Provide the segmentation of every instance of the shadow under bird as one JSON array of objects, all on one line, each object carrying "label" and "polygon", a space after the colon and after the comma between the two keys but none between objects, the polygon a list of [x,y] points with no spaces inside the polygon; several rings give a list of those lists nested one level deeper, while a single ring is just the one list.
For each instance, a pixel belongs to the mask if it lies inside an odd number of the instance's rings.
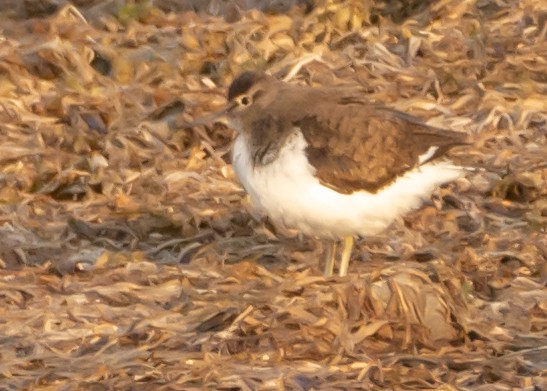
[{"label": "shadow under bird", "polygon": [[419,207],[437,186],[462,176],[463,170],[444,158],[447,151],[454,146],[466,144],[467,134],[429,126],[417,118],[377,103],[372,103],[347,89],[332,87],[317,88],[286,83],[264,73],[256,72],[244,72],[232,81],[228,91],[228,106],[213,117],[225,116],[237,135],[232,153],[232,163],[236,174],[255,204],[269,215],[273,222],[295,228],[308,235],[333,240],[326,258],[325,275],[332,276],[334,269],[337,242],[342,240],[343,246],[338,273],[341,277],[347,273],[355,235],[374,235],[383,231],[397,218]]}]

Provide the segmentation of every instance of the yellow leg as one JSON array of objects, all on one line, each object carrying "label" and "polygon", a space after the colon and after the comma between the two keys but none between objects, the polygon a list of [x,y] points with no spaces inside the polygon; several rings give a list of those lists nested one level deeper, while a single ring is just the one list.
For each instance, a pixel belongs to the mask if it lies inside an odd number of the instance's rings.
[{"label": "yellow leg", "polygon": [[326,254],[326,259],[325,268],[324,272],[325,276],[329,277],[333,275],[334,265],[337,243],[333,240],[329,245]]},{"label": "yellow leg", "polygon": [[343,277],[343,276],[347,275],[348,268],[351,255],[354,243],[354,239],[353,236],[348,236],[344,238],[343,249],[340,265],[339,272],[339,276]]}]

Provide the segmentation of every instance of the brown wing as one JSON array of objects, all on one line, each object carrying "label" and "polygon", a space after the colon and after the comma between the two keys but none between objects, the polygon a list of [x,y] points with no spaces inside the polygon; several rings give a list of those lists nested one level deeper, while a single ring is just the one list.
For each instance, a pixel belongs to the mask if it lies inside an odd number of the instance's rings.
[{"label": "brown wing", "polygon": [[438,148],[427,161],[441,156],[453,146],[465,144],[465,134],[431,127],[414,117],[383,106],[367,104],[360,102],[341,100],[334,110],[326,112],[318,107],[315,113],[310,113],[293,123],[301,129],[308,146],[306,151],[311,165],[316,168],[316,175],[323,184],[339,192],[346,194],[361,190],[365,190],[374,193],[392,182],[399,176],[424,162],[420,162],[420,157],[434,147]]}]

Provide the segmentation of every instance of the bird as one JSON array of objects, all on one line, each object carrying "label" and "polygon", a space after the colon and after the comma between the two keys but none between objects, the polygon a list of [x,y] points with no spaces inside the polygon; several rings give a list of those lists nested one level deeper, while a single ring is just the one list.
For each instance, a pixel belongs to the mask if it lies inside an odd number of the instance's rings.
[{"label": "bird", "polygon": [[333,276],[338,243],[343,243],[338,271],[339,276],[347,275],[355,236],[376,235],[386,230],[396,219],[421,206],[437,186],[454,180],[461,176],[464,170],[446,158],[446,153],[454,146],[468,145],[466,133],[431,126],[416,117],[367,99],[350,89],[333,86],[315,87],[285,82],[263,72],[245,71],[235,78],[228,88],[227,97],[228,103],[224,111],[228,124],[237,133],[232,150],[232,165],[236,175],[255,206],[264,211],[276,225],[295,228],[305,235],[331,240],[331,244],[326,253],[324,276]]}]

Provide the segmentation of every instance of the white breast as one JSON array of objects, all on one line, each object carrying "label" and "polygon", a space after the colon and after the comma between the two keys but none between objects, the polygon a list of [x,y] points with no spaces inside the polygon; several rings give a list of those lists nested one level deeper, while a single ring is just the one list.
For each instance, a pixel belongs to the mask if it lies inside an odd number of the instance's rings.
[{"label": "white breast", "polygon": [[244,136],[240,134],[236,140],[233,151],[233,163],[234,169],[245,189],[251,196],[255,204],[266,212],[274,221],[300,230],[309,235],[334,238],[338,238],[350,235],[371,235],[378,234],[386,228],[398,217],[420,206],[423,198],[428,197],[435,186],[456,179],[463,171],[447,162],[429,163],[407,173],[389,186],[374,194],[363,191],[350,194],[342,194],[322,185],[314,175],[315,169],[308,162],[304,152],[307,145],[300,131],[296,131],[276,160],[269,165],[253,167],[251,156]]}]

